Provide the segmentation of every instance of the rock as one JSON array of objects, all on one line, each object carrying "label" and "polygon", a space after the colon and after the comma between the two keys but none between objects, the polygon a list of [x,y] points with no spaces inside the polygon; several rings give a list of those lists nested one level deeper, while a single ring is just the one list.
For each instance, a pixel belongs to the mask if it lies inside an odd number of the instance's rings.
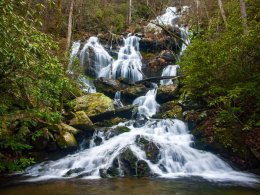
[{"label": "rock", "polygon": [[157,115],[157,117],[165,119],[168,118],[174,118],[181,119],[182,121],[183,117],[183,112],[182,108],[178,103],[177,101],[172,101],[165,103],[161,105],[159,115]]},{"label": "rock", "polygon": [[74,168],[76,169],[71,169],[63,176],[68,177],[69,177],[77,175],[85,170],[84,168]]},{"label": "rock", "polygon": [[135,106],[130,105],[132,106],[125,106],[121,108],[116,109],[111,111],[107,111],[96,115],[95,116],[91,116],[90,118],[94,123],[99,122],[103,122],[105,120],[112,120],[116,118],[121,118],[130,119],[132,116],[132,112],[135,107]]},{"label": "rock", "polygon": [[94,83],[98,92],[104,93],[106,95],[111,98],[114,98],[116,92],[121,90],[122,88],[122,87],[121,83],[117,80],[110,79],[106,78],[99,78],[95,80]]},{"label": "rock", "polygon": [[89,118],[84,111],[79,111],[74,114],[74,118],[70,120],[69,126],[70,125],[74,127],[82,130],[93,129],[93,127],[92,129],[93,125],[92,121]]},{"label": "rock", "polygon": [[178,86],[175,84],[171,84],[173,85],[163,85],[159,86],[158,90],[157,91],[156,101],[161,104],[166,102],[169,101],[176,99],[179,97],[178,92]]},{"label": "rock", "polygon": [[168,50],[163,50],[160,54],[159,56],[160,58],[165,60],[167,62],[171,62],[169,63],[175,64],[176,60],[176,59],[172,52]]},{"label": "rock", "polygon": [[157,145],[151,141],[149,141],[143,137],[139,136],[137,136],[136,141],[137,145],[144,151],[145,151],[147,159],[149,159],[152,163],[157,164],[160,159],[160,153],[159,149]]},{"label": "rock", "polygon": [[63,134],[57,136],[56,140],[58,145],[61,149],[68,149],[77,147],[77,142],[73,134],[68,132],[66,132],[62,133]]},{"label": "rock", "polygon": [[145,85],[140,84],[138,85],[132,86],[127,88],[121,92],[122,98],[125,101],[132,104],[133,101],[138,97],[145,95],[149,89],[144,86]]},{"label": "rock", "polygon": [[148,64],[150,71],[156,72],[164,68],[167,64],[166,60],[165,60],[162,58],[158,58],[151,60]]},{"label": "rock", "polygon": [[150,169],[148,165],[145,161],[141,160],[138,160],[137,158],[130,149],[127,149],[119,156],[121,168],[123,172],[124,176],[141,176],[139,177],[145,176],[149,176],[150,174]]},{"label": "rock", "polygon": [[84,111],[87,115],[89,117],[94,116],[107,111],[111,111],[114,110],[113,100],[101,93],[95,93],[91,94],[88,94],[84,96],[79,97],[73,100],[69,103],[69,107],[73,109],[75,111]]},{"label": "rock", "polygon": [[95,123],[95,126],[100,127],[111,127],[120,123],[120,122],[124,122],[127,120],[122,118],[117,117],[115,118],[113,118],[109,120],[103,120]]}]

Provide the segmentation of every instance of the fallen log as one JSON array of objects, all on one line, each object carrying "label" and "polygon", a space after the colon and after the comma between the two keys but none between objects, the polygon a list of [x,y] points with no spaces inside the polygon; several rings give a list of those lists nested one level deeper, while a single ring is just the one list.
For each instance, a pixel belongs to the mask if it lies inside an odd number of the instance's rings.
[{"label": "fallen log", "polygon": [[135,84],[140,84],[144,82],[148,82],[146,81],[150,82],[154,82],[167,79],[174,79],[175,80],[184,76],[161,76],[159,77],[152,77],[141,80],[135,82]]}]

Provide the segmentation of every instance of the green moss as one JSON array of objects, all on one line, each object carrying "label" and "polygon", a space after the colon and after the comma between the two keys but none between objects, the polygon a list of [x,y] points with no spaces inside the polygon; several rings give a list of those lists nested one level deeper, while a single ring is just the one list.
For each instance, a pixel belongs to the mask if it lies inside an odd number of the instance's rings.
[{"label": "green moss", "polygon": [[95,94],[90,94],[80,97],[79,97],[72,101],[68,104],[70,108],[71,108],[75,111],[84,111],[87,115],[88,116],[93,116],[97,114],[104,113],[104,112],[114,110],[113,100],[101,93],[93,93]]}]

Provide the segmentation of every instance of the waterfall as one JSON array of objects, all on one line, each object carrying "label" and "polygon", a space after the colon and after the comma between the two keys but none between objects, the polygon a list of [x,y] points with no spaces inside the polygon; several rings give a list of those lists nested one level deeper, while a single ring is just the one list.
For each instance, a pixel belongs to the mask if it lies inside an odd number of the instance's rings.
[{"label": "waterfall", "polygon": [[145,96],[138,97],[138,98],[134,100],[133,105],[137,105],[138,107],[138,113],[139,117],[143,117],[141,116],[148,118],[153,116],[157,111],[159,107],[159,105],[156,101],[156,98],[157,88],[156,88],[148,91]]},{"label": "waterfall", "polygon": [[120,78],[124,78],[128,80],[130,82],[135,82],[143,79],[142,68],[142,58],[139,52],[139,44],[140,38],[135,36],[130,36],[125,39],[124,40],[124,46],[120,48],[118,55],[118,58],[113,64],[106,67],[101,70],[99,77],[106,77],[110,78],[111,77],[115,79]]},{"label": "waterfall", "polygon": [[86,77],[80,76],[78,79],[79,83],[81,87],[81,90],[85,92],[86,93],[96,93],[96,86],[95,88],[94,83],[87,79]]},{"label": "waterfall", "polygon": [[123,103],[121,101],[121,92],[119,91],[117,91],[114,98],[114,105],[118,108],[124,107]]},{"label": "waterfall", "polygon": [[70,55],[70,61],[68,65],[67,71],[69,74],[73,74],[72,66],[75,59],[79,51],[80,47],[80,41],[75,41],[77,42],[73,42]]},{"label": "waterfall", "polygon": [[80,53],[80,63],[82,67],[87,67],[89,74],[90,74],[97,77],[100,73],[101,69],[110,65],[113,61],[113,59],[99,42],[97,37],[90,37],[86,44],[84,46]]},{"label": "waterfall", "polygon": [[[131,150],[135,157],[148,165],[152,173],[161,177],[170,178],[194,176],[199,176],[206,179],[220,181],[237,181],[250,183],[251,182],[257,182],[256,178],[249,174],[234,171],[228,164],[215,155],[208,152],[199,150],[192,147],[193,143],[193,137],[189,132],[186,124],[180,120],[174,119],[168,119],[164,120],[150,120],[143,126],[139,128],[133,126],[134,121],[129,121],[118,125],[123,126],[127,126],[131,131],[112,137],[107,135],[110,132],[102,133],[96,132],[93,136],[91,147],[77,153],[55,161],[44,162],[27,169],[27,175],[34,176],[39,180],[54,178],[72,178],[76,177],[89,178],[100,178],[100,170],[108,169],[113,166],[115,161],[122,165],[119,156],[127,150]],[[140,146],[136,140],[143,138],[154,144],[158,149],[158,160],[152,160]],[[102,139],[98,145],[94,144],[94,140],[97,135]],[[123,177],[124,170],[119,165],[117,168]]]},{"label": "waterfall", "polygon": [[[162,76],[177,76],[177,69],[181,68],[180,67],[179,65],[168,65],[167,67],[163,69]],[[162,85],[168,85],[173,84],[172,80],[170,79],[163,79],[165,80],[161,80],[160,83]]]}]

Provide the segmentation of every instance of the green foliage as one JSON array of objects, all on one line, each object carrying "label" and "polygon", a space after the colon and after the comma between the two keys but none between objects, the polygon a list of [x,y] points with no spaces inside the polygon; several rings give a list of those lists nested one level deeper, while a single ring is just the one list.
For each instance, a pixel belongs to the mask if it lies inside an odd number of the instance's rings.
[{"label": "green foliage", "polygon": [[251,127],[255,125],[259,119],[260,94],[259,54],[260,46],[256,41],[260,31],[259,18],[260,20],[259,10],[256,0],[247,3],[249,33],[244,35],[240,18],[239,2],[235,1],[226,4],[226,8],[228,17],[228,29],[225,28],[222,22],[219,18],[213,18],[210,25],[209,29],[195,38],[185,53],[181,64],[183,69],[185,88],[193,99],[206,101],[209,107],[218,108],[219,112],[218,117],[221,124],[234,123],[238,123],[245,128]]},{"label": "green foliage", "polygon": [[30,141],[35,139],[39,136],[41,136],[41,132],[36,130],[39,121],[46,124],[51,124],[59,122],[62,118],[60,112],[63,106],[63,102],[65,99],[64,95],[73,89],[71,82],[66,76],[62,65],[54,54],[57,50],[57,45],[50,37],[36,29],[41,25],[39,16],[44,7],[42,4],[37,3],[30,5],[27,1],[5,0],[0,0],[0,95],[0,171],[13,171],[20,170],[33,163],[33,159],[28,156],[28,151],[32,149],[30,145]]}]

